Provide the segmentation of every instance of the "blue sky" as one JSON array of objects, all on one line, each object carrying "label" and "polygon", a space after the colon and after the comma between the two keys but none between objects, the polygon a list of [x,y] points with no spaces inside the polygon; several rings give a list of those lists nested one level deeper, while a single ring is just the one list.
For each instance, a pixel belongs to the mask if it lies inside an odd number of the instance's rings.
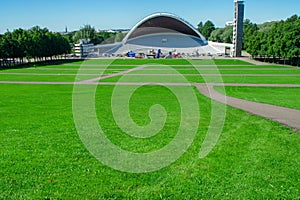
[{"label": "blue sky", "polygon": [[[48,28],[53,31],[63,31],[67,25],[69,30],[76,30],[85,24],[90,24],[97,29],[130,28],[147,15],[157,12],[168,12],[176,14],[188,21],[195,26],[201,21],[211,20],[219,27],[223,27],[227,21],[231,21],[233,17],[233,0],[213,0],[215,1],[203,0],[116,0],[112,1],[92,0],[2,0],[0,4],[1,5],[0,18],[0,33],[18,28],[29,28],[36,25]],[[266,22],[265,21],[285,19],[294,14],[300,15],[300,0],[245,0],[246,8],[245,17],[256,23]]]}]

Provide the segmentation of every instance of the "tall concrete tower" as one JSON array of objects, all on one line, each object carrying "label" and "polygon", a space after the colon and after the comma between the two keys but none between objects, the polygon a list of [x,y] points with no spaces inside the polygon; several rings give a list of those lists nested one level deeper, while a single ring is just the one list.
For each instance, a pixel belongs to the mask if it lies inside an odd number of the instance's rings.
[{"label": "tall concrete tower", "polygon": [[242,55],[243,37],[243,32],[244,14],[244,0],[234,0],[235,6],[235,15],[233,31],[233,42],[234,46],[233,51],[233,57],[241,57]]}]

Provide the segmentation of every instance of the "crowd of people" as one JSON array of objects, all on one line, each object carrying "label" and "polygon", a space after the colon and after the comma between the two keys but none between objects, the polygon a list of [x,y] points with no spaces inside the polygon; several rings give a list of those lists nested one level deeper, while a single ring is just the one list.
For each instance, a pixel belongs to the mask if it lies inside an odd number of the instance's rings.
[{"label": "crowd of people", "polygon": [[168,59],[175,58],[180,58],[183,56],[179,53],[170,51],[167,53],[163,53],[160,48],[156,51],[154,50],[150,50],[149,53],[145,54],[146,53],[137,53],[133,51],[131,51],[127,52],[126,57],[133,58],[153,58],[157,59],[164,58],[170,58]]}]

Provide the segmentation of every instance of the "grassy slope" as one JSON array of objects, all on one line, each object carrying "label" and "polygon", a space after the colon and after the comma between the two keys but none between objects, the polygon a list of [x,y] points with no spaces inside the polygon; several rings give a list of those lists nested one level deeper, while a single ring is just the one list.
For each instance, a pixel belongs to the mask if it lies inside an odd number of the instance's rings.
[{"label": "grassy slope", "polygon": [[76,77],[76,74],[68,76],[62,75],[49,76],[31,75],[1,75],[0,73],[0,81],[14,81],[37,82],[68,82],[72,83],[75,81],[82,81],[91,79],[96,78],[100,77],[99,76],[95,74],[96,75],[90,75],[86,76],[86,75]]},{"label": "grassy slope", "polygon": [[[300,195],[299,162],[300,134],[275,122],[251,115],[239,110],[228,108],[226,124],[218,144],[210,155],[204,159],[199,159],[198,154],[208,126],[210,117],[210,100],[198,94],[201,112],[201,125],[194,142],[187,152],[177,161],[169,167],[153,173],[136,175],[119,172],[102,165],[84,148],[76,132],[72,116],[72,86],[46,85],[2,85],[0,87],[0,115],[1,119],[0,130],[0,199],[31,199],[35,198],[50,199],[68,198],[77,199],[129,199],[200,199],[216,199],[225,198],[229,199],[246,198],[260,199],[264,198],[275,199],[298,199]],[[135,121],[142,125],[150,121],[145,111],[154,103],[162,103],[170,114],[167,125],[161,134],[146,141],[134,140],[121,133],[119,128],[115,125],[109,108],[113,86],[100,86],[97,95],[97,105],[100,122],[110,139],[125,149],[141,152],[157,149],[168,143],[177,127],[179,109],[173,95],[166,90],[156,87],[145,87],[136,92],[131,103],[132,115]],[[91,60],[90,64],[110,61]],[[220,64],[230,64],[233,62],[219,60]],[[198,60],[199,64],[203,63],[208,64],[212,61]],[[238,61],[232,64],[238,65],[245,64]],[[290,83],[291,79],[284,77],[286,82]],[[175,80],[164,78],[162,82]],[[185,64],[183,60],[177,64]],[[29,78],[35,80],[40,78]]]},{"label": "grassy slope", "polygon": [[[278,88],[258,87],[226,87],[226,95],[247,100],[264,103],[281,106],[290,108],[299,109],[300,111],[300,105],[298,100],[300,99],[300,88]],[[216,89],[222,91],[221,88],[216,87]]]},{"label": "grassy slope", "polygon": [[[300,84],[300,78],[298,77],[275,77],[277,76],[271,77],[251,77],[247,76],[235,77],[208,77],[204,78],[200,76],[188,76],[186,77],[187,81],[197,83],[206,83],[204,82],[211,83],[239,83],[260,84]],[[167,77],[159,76],[133,76],[129,79],[122,79],[121,83],[122,82],[127,81],[124,82],[182,82],[181,80],[174,77],[166,76]],[[103,82],[117,82],[121,80],[119,76],[117,77],[110,78],[103,80],[101,81]]]},{"label": "grassy slope", "polygon": [[[76,75],[78,73],[79,69],[70,69],[66,70],[62,67],[58,69],[53,69],[49,70],[45,69],[33,69],[35,70],[29,69],[20,69],[3,71],[2,74],[5,73],[5,74],[10,73],[27,73],[44,74],[74,74]],[[105,71],[105,69],[97,69],[84,68],[80,69],[81,74],[82,73],[91,74],[97,74],[97,73]],[[107,72],[112,71],[110,72],[118,71],[122,71],[123,69],[122,70],[108,69]],[[0,74],[1,76],[1,71]],[[124,70],[126,70],[125,68]]]},{"label": "grassy slope", "polygon": [[[137,64],[146,64],[151,63],[155,64],[157,63],[169,65],[177,65],[190,64],[189,60],[183,59],[159,59],[161,60],[153,59],[120,59],[110,60],[112,59],[107,60],[103,59],[98,60],[94,59],[89,59],[91,60],[86,60],[82,62],[75,62],[72,64],[83,64],[81,63],[90,64],[96,64],[111,63],[112,60],[112,64],[117,64],[115,65],[122,64],[120,65],[126,64],[124,65]],[[252,65],[252,64],[240,60],[226,59],[219,59],[211,60],[203,59],[199,59],[197,60],[193,60],[194,63],[201,64],[210,64],[215,63],[221,65]]]},{"label": "grassy slope", "polygon": [[[129,174],[116,171],[104,166],[91,156],[81,143],[75,129],[72,117],[72,104],[71,100],[72,86],[58,86],[0,85],[1,124],[0,129],[0,198],[9,199],[58,198],[120,199],[124,198],[145,199],[183,199],[207,198],[224,199],[248,198],[259,199],[265,198],[276,199],[283,198],[298,199],[300,190],[299,167],[300,157],[299,153],[300,143],[299,133],[262,118],[249,115],[239,110],[228,108],[226,125],[218,144],[210,155],[204,159],[199,159],[198,155],[201,144],[205,135],[210,117],[210,101],[199,94],[198,96],[201,112],[201,126],[193,144],[185,154],[180,159],[170,166],[159,171],[147,174]],[[179,111],[172,95],[164,89],[152,87],[145,87],[138,91],[132,100],[133,117],[140,123],[146,123],[148,119],[143,110],[154,102],[161,102],[169,112]],[[126,144],[127,136],[121,136],[118,129],[111,125],[111,115],[108,108],[113,87],[107,86],[99,88],[97,95],[99,108],[107,108],[98,110],[99,116],[107,116],[107,120],[99,120],[107,130],[110,138],[122,145]],[[157,148],[156,143],[169,142],[163,135],[152,139],[150,143],[131,142],[127,148],[134,149],[145,149]],[[176,122],[178,118],[171,113],[169,134],[176,130],[176,126],[172,121]]]},{"label": "grassy slope", "polygon": [[[222,77],[222,82],[227,83],[240,83],[259,84],[300,84],[300,78],[298,77],[275,77],[277,76],[271,77],[250,77],[242,76],[240,77]],[[203,83],[203,78],[199,77],[187,77],[188,80],[192,82]],[[206,79],[208,83],[219,83],[221,82],[219,77],[210,77]]]},{"label": "grassy slope", "polygon": [[[275,70],[248,70],[244,66],[245,70],[240,69],[238,70],[230,70],[222,68],[216,68],[209,67],[201,68],[203,67],[196,68],[190,67],[186,67],[180,66],[182,67],[171,66],[171,68],[176,70],[181,73],[188,74],[201,73],[205,74],[209,74],[219,72],[223,74],[300,74],[300,70],[287,70],[284,68],[279,68]],[[71,73],[76,74],[79,69],[73,68],[68,68],[60,65],[60,68],[56,68],[52,67],[52,69],[46,68],[40,68],[32,69],[34,68],[26,69],[13,69],[0,71],[0,75],[2,73],[34,73],[57,74],[69,74]],[[97,68],[83,67],[80,70],[86,73],[95,73],[101,71],[108,70],[106,71],[126,70],[138,67],[128,66],[111,66],[107,68],[100,68],[102,67]],[[137,73],[151,73],[156,74],[165,73],[169,73],[168,67],[153,67],[144,68],[148,70],[141,71],[137,71]]]},{"label": "grassy slope", "polygon": [[[224,70],[215,68],[214,70],[210,69],[211,70],[200,69],[202,68],[196,69],[181,69],[180,67],[180,70],[176,69],[177,72],[183,74],[230,74],[300,74],[300,70],[270,70],[266,71],[262,70]],[[159,70],[160,69],[146,68],[148,70],[142,70],[131,72],[133,74],[172,74],[174,73],[173,70],[168,69],[166,68]]]},{"label": "grassy slope", "polygon": [[[188,65],[192,62],[193,64],[206,65],[250,65],[252,64],[243,61],[237,60],[225,59],[207,60],[203,59],[195,60],[191,61],[183,59],[163,59],[159,60],[151,59],[142,59],[138,60],[136,59],[132,60],[124,59],[118,59],[111,63],[116,65],[120,64],[124,64],[128,65],[133,64],[143,65],[144,64],[154,64],[173,65]],[[91,61],[85,61],[88,62],[93,62]]]}]

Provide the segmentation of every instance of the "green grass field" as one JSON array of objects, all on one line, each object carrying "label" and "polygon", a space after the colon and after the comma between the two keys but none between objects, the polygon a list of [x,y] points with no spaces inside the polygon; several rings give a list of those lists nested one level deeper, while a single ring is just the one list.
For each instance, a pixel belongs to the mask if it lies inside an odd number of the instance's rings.
[{"label": "green grass field", "polygon": [[[75,127],[72,109],[73,85],[58,85],[0,84],[0,121],[0,199],[300,199],[300,174],[299,170],[300,156],[300,132],[270,120],[249,114],[240,110],[227,107],[225,125],[217,144],[207,157],[200,159],[199,152],[210,124],[211,114],[211,100],[203,96],[194,88],[200,111],[200,124],[193,142],[183,156],[167,167],[151,173],[134,174],[117,171],[103,164],[91,155],[80,139]],[[130,113],[133,121],[142,126],[150,123],[148,112],[152,105],[159,104],[163,106],[168,115],[165,125],[156,136],[146,139],[133,138],[121,130],[114,119],[111,109],[112,95],[116,86],[110,85],[99,85],[95,97],[95,106],[99,123],[109,139],[124,150],[143,153],[158,150],[170,142],[175,136],[180,124],[181,107],[175,95],[163,86],[141,86],[130,99]],[[227,95],[250,100],[299,109],[298,101],[300,92],[299,88],[281,88],[225,87]],[[75,80],[76,71],[62,70],[73,66],[57,65],[51,70],[40,70],[51,66],[40,67],[36,69],[24,69],[4,70],[0,72],[0,81],[26,81],[71,82]],[[299,77],[222,77],[226,83],[300,83]],[[103,73],[108,74],[123,71],[141,65],[147,64],[149,60],[121,60],[113,61],[114,66]],[[241,60],[198,60],[192,62],[207,65],[227,65],[231,67],[241,65],[245,68],[254,68],[251,64],[242,61]],[[131,76],[129,82],[176,82],[181,80],[173,77]],[[96,65],[83,68],[96,68],[92,73],[84,69],[82,73],[99,74],[102,64],[112,63],[112,60],[90,60],[74,63],[74,67],[81,64]],[[174,66],[189,65],[190,61],[182,60],[151,60],[151,65],[155,63]],[[188,82],[204,82],[202,77],[186,77]],[[28,73],[45,74],[44,76],[3,74],[2,73]],[[285,67],[275,66],[284,74],[290,72]],[[118,81],[120,76],[102,80],[106,82]],[[95,76],[82,76],[79,80],[88,80]],[[212,78],[207,79],[213,82],[221,78]],[[75,74],[66,77],[62,74]],[[180,86],[183,91],[188,87]],[[124,70],[115,70],[123,67]],[[127,88],[133,86],[121,86]]]},{"label": "green grass field", "polygon": [[[300,106],[299,101],[296,100],[300,98],[300,88],[281,88],[259,87],[225,87],[227,96],[230,96],[247,100],[257,102],[266,103],[268,104],[291,108],[300,110]],[[220,91],[221,93],[222,91],[222,87]],[[218,90],[218,87],[215,88]]]},{"label": "green grass field", "polygon": [[[185,77],[189,82],[194,83],[206,83],[204,82],[213,83],[239,83],[260,84],[300,84],[300,78],[298,77],[282,77],[278,76],[270,77],[252,77],[248,76],[232,77],[222,77],[222,79],[219,78],[221,77],[209,77],[205,79],[203,77],[199,76],[187,76]],[[177,78],[166,76],[168,77],[158,76],[133,76],[129,78],[131,79],[126,78],[126,79],[120,79],[121,77],[117,76],[119,77],[114,77],[103,80],[100,81],[103,82],[122,82],[122,80],[126,82],[169,82],[176,82],[176,83],[180,82],[180,79],[175,79]]]}]

